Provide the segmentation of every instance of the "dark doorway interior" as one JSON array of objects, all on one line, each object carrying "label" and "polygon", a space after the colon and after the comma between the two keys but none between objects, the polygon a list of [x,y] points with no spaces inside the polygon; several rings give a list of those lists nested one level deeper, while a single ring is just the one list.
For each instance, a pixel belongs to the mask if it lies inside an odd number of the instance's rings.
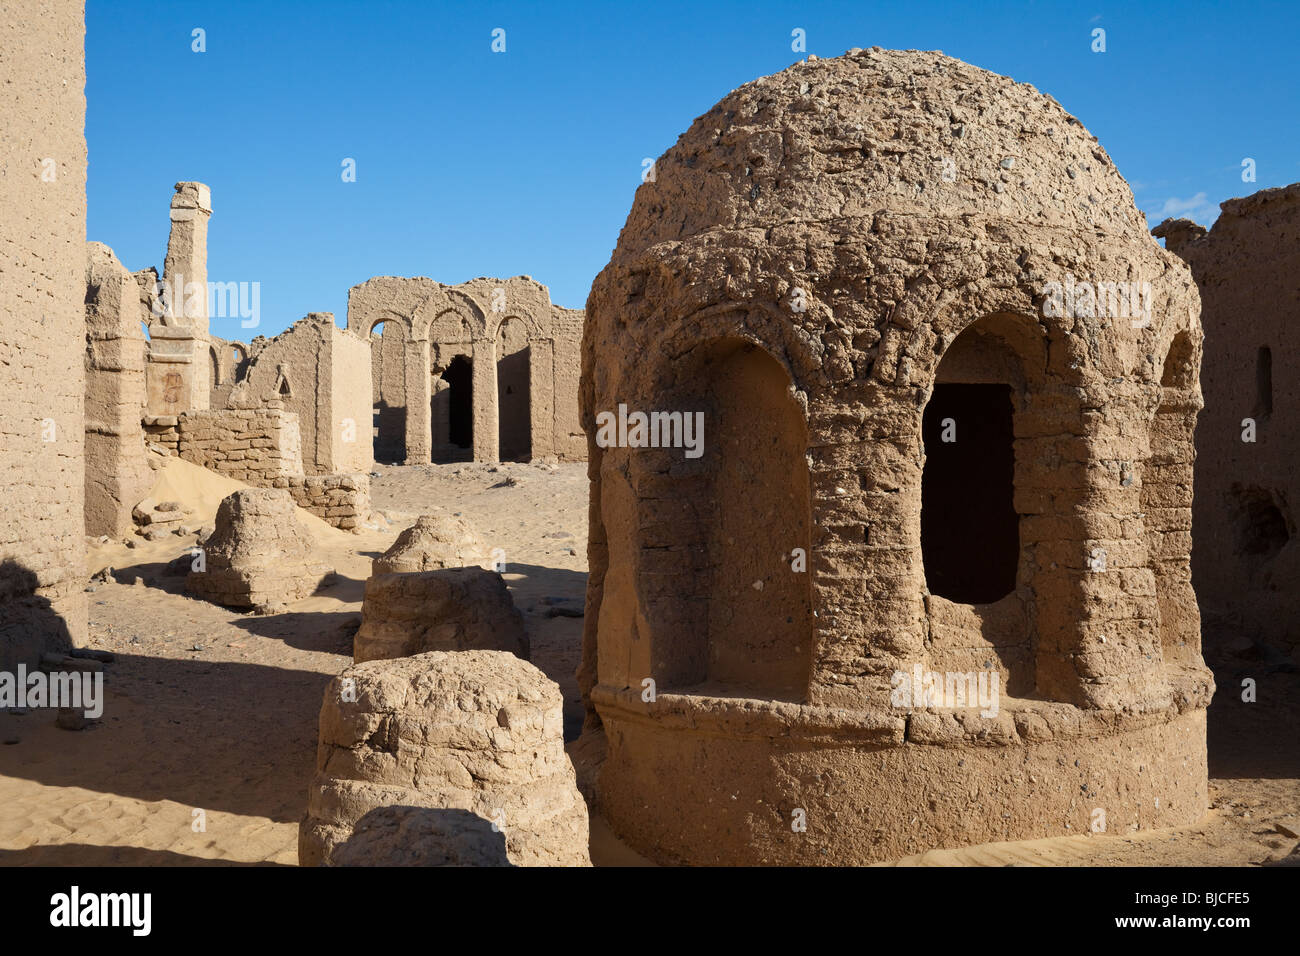
[{"label": "dark doorway interior", "polygon": [[531,457],[530,361],[531,349],[526,347],[498,359],[499,454],[502,460],[528,461]]},{"label": "dark doorway interior", "polygon": [[406,458],[406,408],[401,406],[393,407],[382,401],[373,406],[373,430],[374,456],[377,461],[388,463],[403,463]]},{"label": "dark doorway interior", "polygon": [[451,444],[466,449],[473,449],[473,405],[472,401],[473,383],[472,364],[466,356],[457,356],[450,363],[443,377],[448,384],[448,419],[449,423],[448,440]]},{"label": "dark doorway interior", "polygon": [[1015,589],[1019,549],[1018,517],[1013,506],[1014,466],[1013,408],[1010,385],[941,383],[936,385],[923,417],[923,439],[926,458],[922,481],[921,537],[924,568],[930,592],[955,602],[970,604],[992,603]]}]

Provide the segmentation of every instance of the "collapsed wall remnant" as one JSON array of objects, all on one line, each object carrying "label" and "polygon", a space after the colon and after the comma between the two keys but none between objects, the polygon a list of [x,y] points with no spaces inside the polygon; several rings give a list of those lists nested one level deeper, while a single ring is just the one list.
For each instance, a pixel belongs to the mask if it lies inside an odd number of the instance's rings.
[{"label": "collapsed wall remnant", "polygon": [[[326,689],[321,710],[317,771],[309,790],[307,813],[300,827],[299,861],[302,866],[394,862],[391,841],[377,840],[378,859],[345,850],[360,822],[387,808],[402,808],[402,818],[423,807],[424,830],[451,846],[433,855],[472,860],[497,856],[480,842],[503,833],[509,862],[521,866],[588,866],[588,818],[562,738],[562,696],[557,685],[536,668],[510,653],[479,650],[431,653],[354,665],[335,678]],[[489,824],[489,830],[464,824],[466,811]]]},{"label": "collapsed wall remnant", "polygon": [[328,566],[312,561],[314,538],[297,520],[294,503],[287,491],[276,489],[243,489],[224,498],[218,509],[214,533],[202,545],[204,569],[189,572],[185,588],[197,596],[230,607],[251,609],[262,614],[280,611],[286,604],[312,594],[333,571]]},{"label": "collapsed wall remnant", "polygon": [[140,526],[138,533],[150,541],[175,533],[184,533],[187,526],[183,523],[194,514],[194,510],[183,506],[180,502],[171,500],[159,501],[152,496],[148,496],[135,505],[131,512],[134,523]]},{"label": "collapsed wall remnant", "polygon": [[[612,260],[595,281],[586,309],[581,397],[592,487],[586,631],[580,685],[609,746],[596,786],[602,813],[633,848],[658,860],[698,863],[862,863],[948,846],[1086,832],[1190,824],[1207,809],[1205,710],[1214,686],[1200,654],[1198,613],[1188,571],[1192,447],[1201,345],[1197,294],[1187,267],[1151,239],[1129,189],[1100,144],[1047,95],[940,54],[873,50],[798,65],[740,87],[694,123],[640,187]],[[623,406],[646,417],[625,441],[596,441],[597,418]],[[704,439],[692,457],[684,427]]]},{"label": "collapsed wall remnant", "polygon": [[209,407],[211,384],[206,249],[208,222],[212,209],[209,187],[199,182],[178,182],[170,204],[171,227],[162,281],[150,303],[149,346],[146,382],[148,415],[173,416],[188,410],[202,410]]},{"label": "collapsed wall remnant", "polygon": [[315,515],[335,527],[345,530],[358,531],[361,525],[371,513],[368,474],[338,474],[322,476],[289,476],[275,479],[271,486],[286,488],[297,506]]},{"label": "collapsed wall remnant", "polygon": [[[333,313],[311,313],[271,340],[255,338],[247,365],[234,371],[236,378],[225,400],[231,408],[250,408],[276,401],[297,414],[300,425],[304,466],[308,474],[369,472],[373,466],[371,415],[371,351],[369,339],[335,326]],[[238,343],[233,343],[224,350],[229,355]]]},{"label": "collapsed wall remnant", "polygon": [[1295,355],[1300,354],[1300,306],[1295,277],[1300,271],[1300,187],[1298,183],[1221,203],[1221,214],[1210,231],[1187,220],[1168,220],[1152,231],[1189,264],[1200,291],[1205,339],[1205,359],[1201,375],[1206,404],[1196,436],[1193,579],[1207,617],[1206,631],[1223,640],[1244,636],[1293,646],[1300,645],[1300,595],[1293,584],[1300,576],[1300,545],[1296,545],[1300,486],[1295,449],[1300,446],[1300,393],[1294,386]]},{"label": "collapsed wall remnant", "polygon": [[501,650],[528,659],[530,647],[522,616],[516,607],[500,574],[474,566],[410,573],[385,573],[372,575],[366,582],[361,625],[354,638],[354,658],[355,662],[420,654],[428,651]]},{"label": "collapsed wall remnant", "polygon": [[0,366],[0,443],[5,449],[0,464],[0,670],[13,672],[19,663],[35,668],[43,653],[66,650],[86,635],[84,472],[85,312],[82,293],[86,269],[84,4],[78,0],[48,0],[39,16],[21,15],[0,17],[0,73],[4,80],[4,135],[0,137]]},{"label": "collapsed wall remnant", "polygon": [[132,507],[151,490],[155,477],[148,463],[141,414],[145,404],[145,340],[142,332],[148,318],[135,277],[119,262],[110,248],[98,242],[86,243],[85,351],[85,534],[93,536],[107,535],[120,540],[133,530]]},{"label": "collapsed wall remnant", "polygon": [[376,277],[349,291],[348,329],[372,340],[375,454],[380,460],[419,462],[526,460],[551,457],[580,461],[585,453],[577,409],[577,372],[583,313],[552,305],[547,288],[525,275],[507,279],[480,278],[451,287],[426,278]]},{"label": "collapsed wall remnant", "polygon": [[246,483],[269,488],[278,479],[304,475],[299,418],[277,401],[258,408],[191,411],[175,416],[145,417],[144,427],[150,441],[159,447],[197,465]]},{"label": "collapsed wall remnant", "polygon": [[372,561],[372,574],[406,573],[451,568],[482,566],[489,560],[488,550],[476,531],[466,518],[451,514],[444,509],[437,509],[430,513],[419,516],[414,524],[402,531],[386,552]]},{"label": "collapsed wall remnant", "polygon": [[370,513],[369,474],[362,473],[322,475],[304,474],[301,449],[300,420],[297,414],[286,410],[281,402],[269,401],[259,407],[184,412],[177,416],[147,416],[144,420],[145,434],[158,449],[229,477],[259,487],[287,489],[297,505],[340,529],[356,530]]},{"label": "collapsed wall remnant", "polygon": [[[331,313],[312,313],[272,341],[259,336],[250,347],[209,335],[209,292],[244,309],[244,291],[236,283],[207,283],[206,240],[211,204],[208,188],[201,183],[180,182],[172,201],[172,224],[162,282],[152,268],[128,274],[105,245],[91,244],[86,289],[89,385],[86,397],[88,440],[95,467],[87,479],[91,505],[86,521],[91,533],[114,534],[129,518],[131,506],[148,488],[129,489],[142,480],[140,466],[147,463],[144,444],[134,443],[142,424],[144,437],[158,449],[251,485],[288,489],[297,504],[342,529],[358,529],[369,513],[369,471],[373,464],[370,418],[370,348],[368,340],[336,327]],[[143,322],[149,330],[145,364],[137,369],[131,360],[140,334],[135,322]],[[130,411],[139,391],[143,407]]]}]

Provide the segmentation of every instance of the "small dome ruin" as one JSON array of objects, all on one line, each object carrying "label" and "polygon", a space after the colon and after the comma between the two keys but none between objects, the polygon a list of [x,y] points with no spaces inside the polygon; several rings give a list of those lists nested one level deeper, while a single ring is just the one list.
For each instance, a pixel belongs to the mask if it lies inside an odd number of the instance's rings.
[{"label": "small dome ruin", "polygon": [[[938,53],[871,50],[801,63],[738,88],[690,126],[639,189],[611,261],[594,282],[586,310],[581,397],[591,465],[590,573],[581,684],[589,709],[588,732],[603,726],[609,747],[596,787],[601,812],[633,848],[666,863],[860,863],[949,846],[1087,832],[1178,825],[1198,820],[1207,806],[1205,712],[1214,684],[1201,658],[1199,616],[1189,577],[1192,436],[1201,402],[1199,297],[1187,267],[1150,237],[1129,188],[1097,140],[1046,94]],[[612,415],[645,415],[637,429],[599,430]],[[699,448],[683,447],[681,422],[699,421]]]},{"label": "small dome ruin", "polygon": [[489,560],[488,549],[470,522],[461,516],[442,509],[434,509],[429,513],[420,515],[414,524],[402,531],[386,552],[372,561],[372,574],[409,573],[449,568],[484,566]]},{"label": "small dome ruin", "polygon": [[463,865],[590,866],[588,815],[563,743],[563,698],[559,687],[536,668],[506,651],[469,650],[431,653],[356,664],[332,680],[322,699],[317,770],[309,789],[308,808],[299,830],[299,865]]}]

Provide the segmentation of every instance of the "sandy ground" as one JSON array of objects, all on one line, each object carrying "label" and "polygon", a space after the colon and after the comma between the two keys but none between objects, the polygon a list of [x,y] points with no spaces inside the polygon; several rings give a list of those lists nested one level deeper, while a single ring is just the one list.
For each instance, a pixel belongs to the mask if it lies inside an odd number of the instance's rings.
[{"label": "sandy ground", "polygon": [[[0,713],[0,865],[296,864],[297,829],[314,764],[319,706],[326,681],[348,665],[369,565],[422,510],[435,505],[465,514],[490,546],[505,551],[507,583],[528,624],[535,663],[561,686],[566,702],[566,739],[576,738],[583,714],[574,677],[580,654],[582,618],[554,614],[553,608],[581,608],[586,578],[586,465],[378,466],[372,489],[373,507],[389,516],[389,527],[356,535],[337,531],[303,513],[336,577],[327,587],[281,614],[260,617],[233,612],[184,595],[182,577],[166,574],[168,562],[190,552],[195,534],[127,547],[115,541],[92,549],[86,575],[111,565],[114,575],[89,593],[91,629],[88,645],[117,655],[107,668],[104,718],[80,732],[57,729],[51,712]],[[1197,826],[1124,835],[1094,835],[929,852],[898,865],[1157,865],[1295,863],[1300,810],[1300,676],[1295,661],[1268,649],[1243,646],[1210,658],[1221,687],[1210,713],[1211,812]],[[158,498],[180,500],[194,510],[191,526],[211,525],[217,502],[239,484],[198,469],[167,466]],[[596,816],[592,829],[592,861],[606,865],[643,865]],[[1259,702],[1240,702],[1241,678],[1258,680]]]}]

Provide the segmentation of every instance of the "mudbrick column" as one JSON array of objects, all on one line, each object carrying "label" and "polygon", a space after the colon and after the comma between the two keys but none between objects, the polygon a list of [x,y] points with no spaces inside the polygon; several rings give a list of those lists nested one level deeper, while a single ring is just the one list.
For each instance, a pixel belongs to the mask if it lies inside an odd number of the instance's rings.
[{"label": "mudbrick column", "polygon": [[475,461],[494,462],[499,461],[499,418],[496,361],[494,345],[492,339],[481,339],[473,343],[473,457]]},{"label": "mudbrick column", "polygon": [[209,328],[206,252],[208,221],[212,211],[209,187],[199,182],[181,182],[176,184],[170,210],[171,228],[164,268],[164,280],[170,308],[166,323],[191,330],[192,338],[186,348],[192,367],[188,374],[186,407],[180,410],[199,410],[209,408],[211,384],[208,356]]}]

